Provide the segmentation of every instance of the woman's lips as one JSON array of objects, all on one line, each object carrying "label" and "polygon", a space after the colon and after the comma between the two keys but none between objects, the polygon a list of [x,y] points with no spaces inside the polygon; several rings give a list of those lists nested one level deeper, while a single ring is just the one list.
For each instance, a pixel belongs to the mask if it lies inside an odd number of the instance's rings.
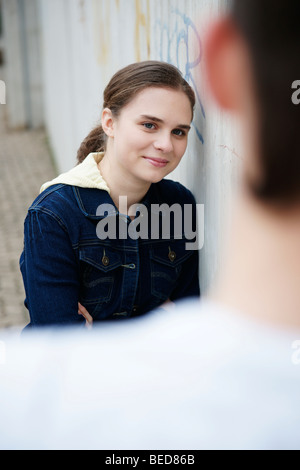
[{"label": "woman's lips", "polygon": [[142,157],[146,160],[151,164],[156,167],[157,167],[161,168],[166,166],[169,162],[166,160],[158,158],[148,157]]}]

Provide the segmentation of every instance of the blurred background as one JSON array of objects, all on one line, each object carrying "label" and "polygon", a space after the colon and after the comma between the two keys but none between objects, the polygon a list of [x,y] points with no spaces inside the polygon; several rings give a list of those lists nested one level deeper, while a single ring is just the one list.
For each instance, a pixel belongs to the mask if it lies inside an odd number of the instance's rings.
[{"label": "blurred background", "polygon": [[75,165],[77,149],[92,127],[99,123],[102,107],[102,93],[111,76],[119,69],[130,63],[151,59],[166,61],[177,66],[194,89],[197,97],[196,112],[187,152],[179,166],[170,177],[186,185],[194,194],[198,204],[204,204],[205,223],[204,228],[205,241],[200,253],[200,278],[202,294],[208,291],[222,262],[219,252],[230,207],[230,202],[242,159],[240,146],[237,140],[237,127],[232,118],[218,110],[210,99],[205,76],[205,61],[203,46],[209,24],[215,17],[226,12],[230,0],[0,0],[0,263],[0,328],[22,328],[29,320],[24,304],[24,291],[19,266],[19,259],[23,244],[23,224],[28,207],[38,194],[41,185],[61,172],[66,171]]}]

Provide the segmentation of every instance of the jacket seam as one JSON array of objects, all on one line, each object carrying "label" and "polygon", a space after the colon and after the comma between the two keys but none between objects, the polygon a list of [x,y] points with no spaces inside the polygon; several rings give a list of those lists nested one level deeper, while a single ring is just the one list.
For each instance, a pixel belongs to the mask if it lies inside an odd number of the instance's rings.
[{"label": "jacket seam", "polygon": [[58,222],[58,224],[62,227],[64,231],[68,234],[68,230],[62,219],[56,214],[50,210],[46,208],[37,206],[38,207],[33,207],[29,209],[29,213],[34,212],[39,212],[44,213]]},{"label": "jacket seam", "polygon": [[37,197],[36,202],[35,202],[31,205],[30,209],[35,209],[47,196],[60,189],[64,186],[64,184],[60,184],[58,185],[54,185],[49,191],[47,190],[44,191]]}]

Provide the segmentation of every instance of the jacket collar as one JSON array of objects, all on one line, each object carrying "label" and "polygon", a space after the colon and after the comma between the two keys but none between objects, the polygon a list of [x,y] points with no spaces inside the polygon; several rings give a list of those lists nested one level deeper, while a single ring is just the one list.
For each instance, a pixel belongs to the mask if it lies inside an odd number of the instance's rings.
[{"label": "jacket collar", "polygon": [[[99,215],[99,206],[106,205],[105,210],[106,216],[114,216],[120,214],[118,209],[115,205],[110,195],[107,191],[103,190],[73,186],[72,188],[77,204],[81,211],[86,217],[97,220],[103,219],[104,215]],[[146,206],[148,210],[152,211],[152,204],[160,204],[158,187],[159,183],[151,184],[151,186],[140,204]]]}]

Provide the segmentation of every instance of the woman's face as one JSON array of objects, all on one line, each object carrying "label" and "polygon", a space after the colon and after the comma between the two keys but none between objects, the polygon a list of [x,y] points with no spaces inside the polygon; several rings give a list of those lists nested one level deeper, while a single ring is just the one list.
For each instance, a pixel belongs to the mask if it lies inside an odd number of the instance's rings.
[{"label": "woman's face", "polygon": [[114,163],[124,175],[132,180],[137,180],[152,183],[159,181],[176,168],[185,152],[187,145],[188,134],[192,118],[192,112],[189,99],[184,92],[165,88],[147,88],[137,94],[135,98],[122,109],[118,117],[112,119],[112,129],[110,150],[113,154]]}]

